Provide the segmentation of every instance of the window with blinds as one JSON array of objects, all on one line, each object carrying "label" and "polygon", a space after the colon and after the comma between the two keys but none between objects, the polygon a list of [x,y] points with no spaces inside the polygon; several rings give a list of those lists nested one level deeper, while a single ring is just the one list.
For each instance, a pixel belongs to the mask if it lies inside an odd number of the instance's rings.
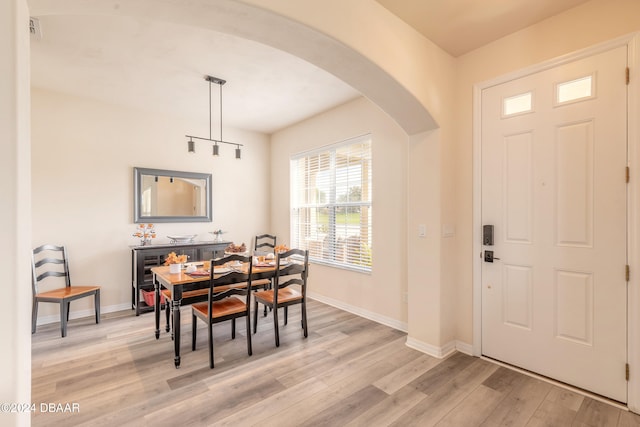
[{"label": "window with blinds", "polygon": [[365,135],[313,151],[293,156],[291,161],[291,243],[293,247],[308,249],[311,261],[362,271],[371,271],[372,263],[372,182],[371,135]]}]

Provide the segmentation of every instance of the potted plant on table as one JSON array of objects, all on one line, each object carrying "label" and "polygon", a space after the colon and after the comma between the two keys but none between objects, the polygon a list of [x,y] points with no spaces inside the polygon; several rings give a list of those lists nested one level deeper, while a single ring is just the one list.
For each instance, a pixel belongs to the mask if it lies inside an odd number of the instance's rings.
[{"label": "potted plant on table", "polygon": [[175,252],[170,252],[165,259],[164,265],[168,265],[170,268],[170,273],[175,274],[180,273],[182,266],[187,260],[188,256],[183,254],[178,256]]}]

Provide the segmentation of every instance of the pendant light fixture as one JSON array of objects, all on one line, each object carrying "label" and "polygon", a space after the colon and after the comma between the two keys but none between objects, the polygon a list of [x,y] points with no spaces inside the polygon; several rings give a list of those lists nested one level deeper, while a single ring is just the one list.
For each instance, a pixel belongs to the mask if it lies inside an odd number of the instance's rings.
[{"label": "pendant light fixture", "polygon": [[[185,135],[189,140],[187,141],[188,145],[188,152],[195,153],[195,140],[199,140],[213,142],[213,156],[219,156],[219,144],[227,144],[236,146],[235,153],[236,160],[241,158],[241,151],[240,147],[244,144],[240,144],[223,140],[222,133],[222,87],[226,82],[225,80],[207,75],[203,78],[209,83],[209,138],[200,137],[192,135]],[[220,134],[219,139],[212,139],[212,122],[211,99],[211,87],[212,83],[219,85],[220,113]]]}]

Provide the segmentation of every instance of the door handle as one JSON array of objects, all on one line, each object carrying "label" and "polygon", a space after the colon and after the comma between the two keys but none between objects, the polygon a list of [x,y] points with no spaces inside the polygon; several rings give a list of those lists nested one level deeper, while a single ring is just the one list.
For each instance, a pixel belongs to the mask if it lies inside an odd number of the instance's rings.
[{"label": "door handle", "polygon": [[489,263],[493,263],[495,259],[496,260],[500,260],[500,258],[494,256],[494,255],[493,251],[485,250],[484,255],[484,261]]}]

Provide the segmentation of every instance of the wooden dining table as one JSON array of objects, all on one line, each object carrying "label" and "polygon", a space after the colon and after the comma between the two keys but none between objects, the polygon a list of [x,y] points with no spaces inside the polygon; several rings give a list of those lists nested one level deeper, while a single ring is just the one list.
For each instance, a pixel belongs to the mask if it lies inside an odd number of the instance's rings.
[{"label": "wooden dining table", "polygon": [[[160,334],[161,290],[163,286],[171,291],[172,299],[165,302],[171,306],[173,321],[173,326],[172,330],[174,345],[174,359],[175,367],[179,369],[180,363],[180,310],[183,291],[207,288],[210,282],[210,275],[204,275],[190,274],[183,270],[179,273],[171,274],[168,266],[158,266],[151,269],[153,276],[153,282],[155,286],[155,337],[159,340]],[[275,276],[275,265],[265,264],[254,264],[252,271],[252,280],[269,279]],[[231,268],[247,272],[248,266],[245,264]]]}]

